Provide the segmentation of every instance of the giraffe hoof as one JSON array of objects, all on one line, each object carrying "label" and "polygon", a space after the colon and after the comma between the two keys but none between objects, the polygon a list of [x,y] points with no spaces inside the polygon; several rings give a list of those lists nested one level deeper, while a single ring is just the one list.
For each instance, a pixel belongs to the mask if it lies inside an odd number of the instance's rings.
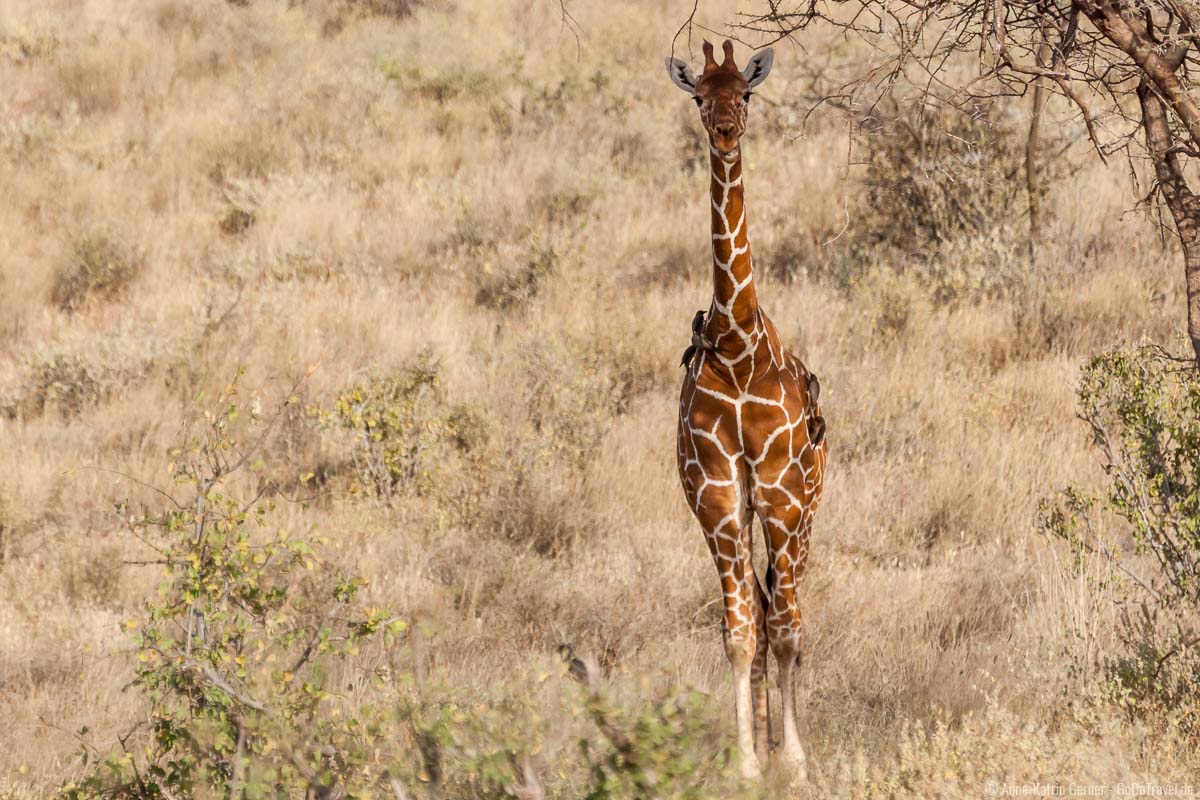
[{"label": "giraffe hoof", "polygon": [[754,781],[759,780],[762,776],[762,769],[758,759],[755,755],[751,754],[742,757],[740,764],[741,772],[743,779]]},{"label": "giraffe hoof", "polygon": [[786,776],[789,782],[793,785],[807,783],[807,772],[806,759],[803,750],[797,748],[793,750],[784,748],[777,753],[776,764],[782,774]]}]

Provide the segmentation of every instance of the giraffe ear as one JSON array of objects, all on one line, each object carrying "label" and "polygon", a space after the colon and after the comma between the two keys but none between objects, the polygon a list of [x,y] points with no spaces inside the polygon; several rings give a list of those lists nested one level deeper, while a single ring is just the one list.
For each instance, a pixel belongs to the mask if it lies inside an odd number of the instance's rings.
[{"label": "giraffe ear", "polygon": [[753,89],[765,80],[771,69],[773,62],[773,49],[769,48],[755,54],[749,61],[741,73]]},{"label": "giraffe ear", "polygon": [[669,75],[673,83],[681,89],[691,94],[694,94],[697,80],[694,74],[686,62],[678,58],[666,58],[666,67]]}]

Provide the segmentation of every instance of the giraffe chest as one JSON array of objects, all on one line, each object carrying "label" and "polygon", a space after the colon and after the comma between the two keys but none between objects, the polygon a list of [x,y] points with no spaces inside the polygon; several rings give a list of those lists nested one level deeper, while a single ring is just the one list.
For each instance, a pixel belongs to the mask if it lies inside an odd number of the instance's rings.
[{"label": "giraffe chest", "polygon": [[750,505],[765,487],[785,487],[787,495],[816,497],[824,467],[824,446],[811,443],[808,423],[815,411],[809,404],[802,367],[790,358],[777,368],[764,369],[739,388],[728,377],[728,373],[701,362],[685,379],[680,401],[678,448],[680,475],[686,493],[694,508],[711,500],[730,501]]}]

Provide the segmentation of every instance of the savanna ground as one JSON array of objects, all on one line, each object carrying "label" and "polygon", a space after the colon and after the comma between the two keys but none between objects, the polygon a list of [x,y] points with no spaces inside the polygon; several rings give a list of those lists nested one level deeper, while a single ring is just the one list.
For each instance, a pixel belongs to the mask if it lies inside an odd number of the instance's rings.
[{"label": "savanna ground", "polygon": [[[130,687],[137,648],[129,632],[162,576],[146,543],[125,524],[126,509],[160,504],[185,427],[238,374],[242,418],[266,420],[299,383],[254,468],[278,495],[271,528],[321,532],[330,561],[367,579],[359,597],[422,632],[404,662],[464,708],[492,709],[505,697],[528,696],[512,720],[548,796],[580,796],[587,776],[563,719],[579,720],[557,647],[595,656],[611,713],[634,715],[683,687],[695,690],[697,796],[728,796],[733,717],[715,571],[679,488],[674,462],[675,407],[690,318],[710,297],[706,159],[696,110],[665,76],[661,62],[690,3],[572,2],[579,44],[550,2],[381,4],[367,11],[331,3],[12,0],[0,7],[0,688],[0,798],[42,797],[81,775],[80,743],[107,752],[148,709],[146,696]],[[1038,527],[1038,506],[1066,484],[1094,485],[1102,476],[1074,402],[1081,363],[1115,344],[1143,339],[1175,346],[1184,308],[1177,253],[1135,203],[1127,168],[1097,161],[1064,109],[1051,105],[1064,157],[1049,190],[1045,242],[1033,267],[1021,242],[1023,202],[1003,143],[985,153],[976,223],[927,242],[921,231],[937,225],[870,188],[892,165],[887,147],[857,143],[847,168],[847,120],[834,108],[804,119],[812,88],[801,51],[784,43],[751,111],[745,178],[760,298],[792,346],[821,377],[831,457],[804,590],[807,646],[799,676],[800,720],[815,795],[981,796],[986,783],[1188,783],[1200,761],[1166,721],[1131,713],[1108,699],[1115,606]],[[338,411],[377,377],[400,376],[405,469],[380,490]],[[705,3],[697,19],[720,27],[732,12]],[[364,654],[373,671],[393,657],[381,646]],[[1026,104],[1002,108],[1020,131]],[[352,703],[360,683],[338,689]]]}]

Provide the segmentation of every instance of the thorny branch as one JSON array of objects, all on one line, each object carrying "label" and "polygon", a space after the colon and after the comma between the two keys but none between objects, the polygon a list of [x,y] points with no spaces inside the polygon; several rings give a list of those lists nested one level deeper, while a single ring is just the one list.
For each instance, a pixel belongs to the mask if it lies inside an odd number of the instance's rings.
[{"label": "thorny branch", "polygon": [[[965,105],[1033,93],[1038,110],[1045,106],[1045,91],[1062,97],[1077,114],[1095,151],[1103,161],[1120,152],[1130,164],[1148,161],[1155,176],[1154,194],[1170,211],[1183,250],[1188,302],[1188,333],[1200,362],[1200,202],[1187,186],[1185,161],[1200,155],[1200,108],[1194,76],[1200,66],[1200,3],[1195,0],[843,0],[764,0],[765,10],[738,15],[737,27],[766,41],[798,40],[801,34],[818,26],[834,33],[836,42],[805,59],[815,107],[833,103],[862,122],[870,118],[883,97],[898,92],[915,105]],[[1146,109],[1164,109],[1151,132],[1145,125]],[[1164,148],[1153,147],[1146,138],[1170,143]],[[1036,169],[1036,148],[1027,163]]]},{"label": "thorny branch", "polygon": [[[1023,96],[1038,82],[1074,106],[1101,158],[1139,143],[1140,120],[1132,98],[1135,81],[1147,67],[1160,72],[1155,83],[1172,104],[1175,124],[1186,125],[1193,141],[1200,137],[1200,106],[1191,100],[1188,77],[1197,63],[1192,20],[1200,21],[1200,7],[1187,0],[912,0],[891,3],[881,0],[767,0],[763,12],[739,14],[736,27],[769,41],[798,40],[802,33],[819,26],[834,31],[840,41],[864,43],[878,61],[864,64],[860,50],[836,47],[812,54],[807,67],[820,103],[836,100],[861,117],[867,116],[883,96],[902,87],[916,95],[915,102],[940,102],[960,107],[964,102]],[[1044,45],[1051,51],[1049,61],[1038,58]]]}]

